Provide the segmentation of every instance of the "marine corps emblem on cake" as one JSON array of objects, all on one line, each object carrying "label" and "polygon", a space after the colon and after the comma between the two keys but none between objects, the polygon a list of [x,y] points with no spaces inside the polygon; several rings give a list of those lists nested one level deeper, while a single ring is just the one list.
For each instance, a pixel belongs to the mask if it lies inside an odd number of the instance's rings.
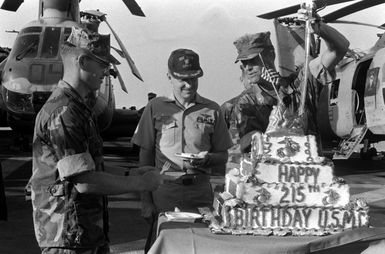
[{"label": "marine corps emblem on cake", "polygon": [[[333,162],[319,155],[315,136],[300,134],[300,131],[286,130],[279,124],[276,129],[270,129],[270,134],[256,132],[252,138],[252,148],[249,156],[245,156],[238,167],[231,170],[226,174],[225,191],[216,195],[214,203],[214,216],[212,216],[211,227],[214,233],[230,234],[274,235],[278,236],[293,235],[324,235],[337,233],[347,229],[368,226],[369,222],[368,207],[363,200],[350,201],[349,186],[340,178],[335,177],[333,173]],[[273,124],[286,123],[276,117],[270,117]],[[282,117],[285,115],[277,109],[271,113]]]},{"label": "marine corps emblem on cake", "polygon": [[298,153],[300,148],[299,144],[291,139],[292,138],[285,137],[284,140],[278,142],[278,144],[285,144],[285,147],[277,150],[277,155],[282,158],[289,157],[291,157]]}]

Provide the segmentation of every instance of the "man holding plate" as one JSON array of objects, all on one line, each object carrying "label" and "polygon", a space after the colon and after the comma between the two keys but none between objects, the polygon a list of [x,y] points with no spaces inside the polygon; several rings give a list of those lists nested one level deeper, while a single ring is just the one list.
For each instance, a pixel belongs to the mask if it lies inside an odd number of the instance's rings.
[{"label": "man holding plate", "polygon": [[177,49],[171,53],[168,62],[168,71],[167,76],[172,86],[173,94],[169,97],[157,97],[150,101],[144,111],[133,138],[133,143],[140,146],[140,164],[156,166],[164,177],[165,181],[155,192],[142,194],[142,216],[150,218],[160,212],[173,211],[176,207],[184,211],[191,211],[201,207],[211,206],[213,202],[213,194],[210,182],[210,174],[224,175],[228,156],[227,149],[233,145],[223,116],[218,104],[201,96],[197,93],[198,85],[198,78],[204,75],[199,63],[199,56],[194,51],[187,49]]}]

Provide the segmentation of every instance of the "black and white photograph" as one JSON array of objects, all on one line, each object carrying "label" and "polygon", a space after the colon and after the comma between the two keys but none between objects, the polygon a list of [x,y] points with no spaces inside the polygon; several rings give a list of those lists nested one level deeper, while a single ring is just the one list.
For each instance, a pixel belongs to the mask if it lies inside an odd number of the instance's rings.
[{"label": "black and white photograph", "polygon": [[380,119],[385,118],[384,82],[385,78],[385,0],[39,0],[0,0],[0,254],[233,254],[381,254],[385,253],[385,127]]}]

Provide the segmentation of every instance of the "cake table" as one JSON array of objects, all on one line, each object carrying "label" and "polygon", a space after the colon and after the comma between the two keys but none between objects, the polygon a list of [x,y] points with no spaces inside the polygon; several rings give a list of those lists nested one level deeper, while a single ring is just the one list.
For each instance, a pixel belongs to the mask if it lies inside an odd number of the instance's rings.
[{"label": "cake table", "polygon": [[276,236],[228,235],[220,235],[211,233],[206,223],[200,222],[193,223],[168,221],[166,217],[161,214],[158,221],[158,237],[148,253],[151,254],[214,254],[218,253],[229,254],[237,253],[242,254],[290,254],[302,254],[306,253],[325,254],[342,254],[346,253],[351,254],[359,254],[368,247],[371,242],[377,241],[385,239],[385,227],[369,228],[360,228],[346,231],[332,235],[317,237],[319,236],[292,236],[280,237]]}]

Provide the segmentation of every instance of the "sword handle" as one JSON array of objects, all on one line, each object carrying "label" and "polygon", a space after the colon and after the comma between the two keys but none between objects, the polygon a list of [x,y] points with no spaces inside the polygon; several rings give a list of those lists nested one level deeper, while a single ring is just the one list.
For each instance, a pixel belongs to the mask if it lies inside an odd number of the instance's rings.
[{"label": "sword handle", "polygon": [[300,106],[298,112],[301,117],[304,113],[305,101],[306,99],[307,85],[309,77],[309,67],[308,67],[310,60],[310,56],[311,34],[311,24],[313,17],[313,9],[315,5],[314,0],[306,0],[305,5],[305,6],[307,13],[308,18],[305,22],[305,52],[304,73],[304,77],[302,85],[301,95]]}]

